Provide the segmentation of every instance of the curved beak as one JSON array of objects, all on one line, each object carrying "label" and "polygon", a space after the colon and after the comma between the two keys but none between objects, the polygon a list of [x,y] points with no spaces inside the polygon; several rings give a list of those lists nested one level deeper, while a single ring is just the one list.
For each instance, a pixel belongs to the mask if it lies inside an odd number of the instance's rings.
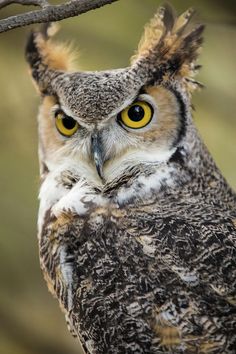
[{"label": "curved beak", "polygon": [[104,153],[102,141],[101,137],[99,134],[99,132],[96,132],[92,134],[91,139],[91,151],[92,155],[96,168],[98,174],[102,181],[104,181],[105,180],[103,171]]}]

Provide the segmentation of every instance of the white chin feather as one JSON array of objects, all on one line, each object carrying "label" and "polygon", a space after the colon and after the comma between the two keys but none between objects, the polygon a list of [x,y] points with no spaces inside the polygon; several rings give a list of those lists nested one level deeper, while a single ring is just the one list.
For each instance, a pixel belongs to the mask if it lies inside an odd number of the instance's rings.
[{"label": "white chin feather", "polygon": [[[98,189],[102,191],[103,185],[96,172],[96,168],[90,163],[84,161],[68,158],[61,163],[59,167],[48,173],[41,187],[39,196],[40,202],[38,221],[39,234],[42,228],[46,212],[51,209],[51,213],[58,218],[62,212],[71,212],[80,215],[85,214],[91,206],[105,206],[110,202]],[[104,171],[106,182],[110,183],[120,176],[124,175],[126,170],[144,163],[146,166],[150,164],[156,166],[156,171],[148,176],[139,175],[128,189],[127,186],[120,187],[112,203],[123,204],[128,203],[133,197],[144,198],[152,193],[160,188],[163,180],[168,180],[170,185],[172,184],[170,173],[172,169],[166,163],[174,152],[174,150],[164,151],[157,150],[159,152],[153,150],[148,152],[135,152],[130,151],[120,157],[108,162],[105,165]],[[70,189],[61,182],[63,173],[68,172],[70,176],[75,176],[77,181]],[[143,188],[139,188],[140,184]]]},{"label": "white chin feather", "polygon": [[176,148],[169,150],[165,150],[157,149],[159,150],[141,151],[129,151],[121,156],[114,159],[110,162],[108,161],[104,168],[104,172],[105,178],[107,182],[112,182],[112,180],[122,175],[128,169],[137,165],[143,164],[159,165],[168,161],[174,153]]}]

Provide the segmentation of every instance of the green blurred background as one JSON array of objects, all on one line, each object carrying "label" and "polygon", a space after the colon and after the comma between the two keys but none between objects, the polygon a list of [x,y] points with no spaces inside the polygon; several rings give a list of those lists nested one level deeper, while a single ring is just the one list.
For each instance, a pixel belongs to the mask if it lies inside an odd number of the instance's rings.
[{"label": "green blurred background", "polygon": [[[78,353],[78,344],[67,331],[64,318],[60,311],[57,303],[48,292],[39,268],[38,254],[36,234],[38,178],[36,114],[39,100],[27,72],[27,68],[24,58],[24,45],[29,28],[16,30],[0,35],[0,110],[1,114],[0,145],[1,186],[0,213],[1,218],[0,229],[0,354],[70,354]],[[175,0],[171,2],[179,13],[193,5],[198,11],[197,20],[207,24],[204,49],[199,62],[204,66],[198,78],[207,86],[202,92],[195,94],[194,103],[196,110],[193,115],[205,141],[217,163],[232,186],[236,189],[236,150],[235,146],[236,136],[236,120],[235,116],[236,98],[236,1],[194,0],[187,1]],[[144,25],[153,14],[160,2],[156,0],[121,0],[116,3],[73,19],[68,19],[62,22],[59,38],[73,41],[80,53],[78,64],[82,70],[96,70],[126,66],[137,45]],[[22,11],[21,6],[13,6],[1,12],[1,17]]]}]

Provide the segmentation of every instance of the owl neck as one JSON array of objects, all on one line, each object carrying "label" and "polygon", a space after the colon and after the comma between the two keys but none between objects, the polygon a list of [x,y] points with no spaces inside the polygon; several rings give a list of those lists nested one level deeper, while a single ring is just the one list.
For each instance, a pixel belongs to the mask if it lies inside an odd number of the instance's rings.
[{"label": "owl neck", "polygon": [[103,188],[103,192],[109,194],[124,194],[124,198],[129,199],[125,196],[134,194],[139,195],[143,193],[143,197],[149,198],[150,193],[163,193],[167,190],[174,193],[190,182],[200,183],[198,180],[202,182],[213,175],[218,179],[223,179],[210,154],[202,140],[192,120],[190,113],[187,112],[185,131],[181,139],[176,146],[166,154],[164,158],[156,163],[146,163],[138,164],[130,168],[123,169],[120,174],[106,184]]},{"label": "owl neck", "polygon": [[80,163],[80,168],[78,172],[78,164],[74,165],[70,163],[63,165],[47,174],[41,186],[40,193],[39,229],[41,228],[48,211],[57,217],[67,212],[82,215],[89,213],[98,207],[102,207],[109,208],[109,205],[117,205],[118,208],[127,206],[137,202],[142,204],[158,198],[162,199],[169,195],[179,195],[185,187],[189,189],[190,193],[194,186],[195,190],[200,190],[204,184],[208,187],[211,182],[224,180],[217,169],[210,155],[199,137],[197,131],[190,123],[186,137],[176,148],[168,160],[157,164],[139,164],[123,171],[119,176],[103,184],[87,177],[92,175]]}]

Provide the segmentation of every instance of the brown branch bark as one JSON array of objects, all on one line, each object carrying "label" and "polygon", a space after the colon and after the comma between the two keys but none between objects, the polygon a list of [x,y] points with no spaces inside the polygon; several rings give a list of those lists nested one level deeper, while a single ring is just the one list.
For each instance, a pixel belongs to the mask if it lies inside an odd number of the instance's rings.
[{"label": "brown branch bark", "polygon": [[[72,0],[64,4],[56,5],[49,5],[38,10],[28,12],[14,16],[9,17],[5,19],[0,20],[0,33],[8,31],[18,27],[26,26],[31,24],[58,21],[71,17],[73,17],[89,11],[103,6],[109,4],[119,0]],[[17,3],[22,3],[22,0],[18,1],[13,1]]]}]

